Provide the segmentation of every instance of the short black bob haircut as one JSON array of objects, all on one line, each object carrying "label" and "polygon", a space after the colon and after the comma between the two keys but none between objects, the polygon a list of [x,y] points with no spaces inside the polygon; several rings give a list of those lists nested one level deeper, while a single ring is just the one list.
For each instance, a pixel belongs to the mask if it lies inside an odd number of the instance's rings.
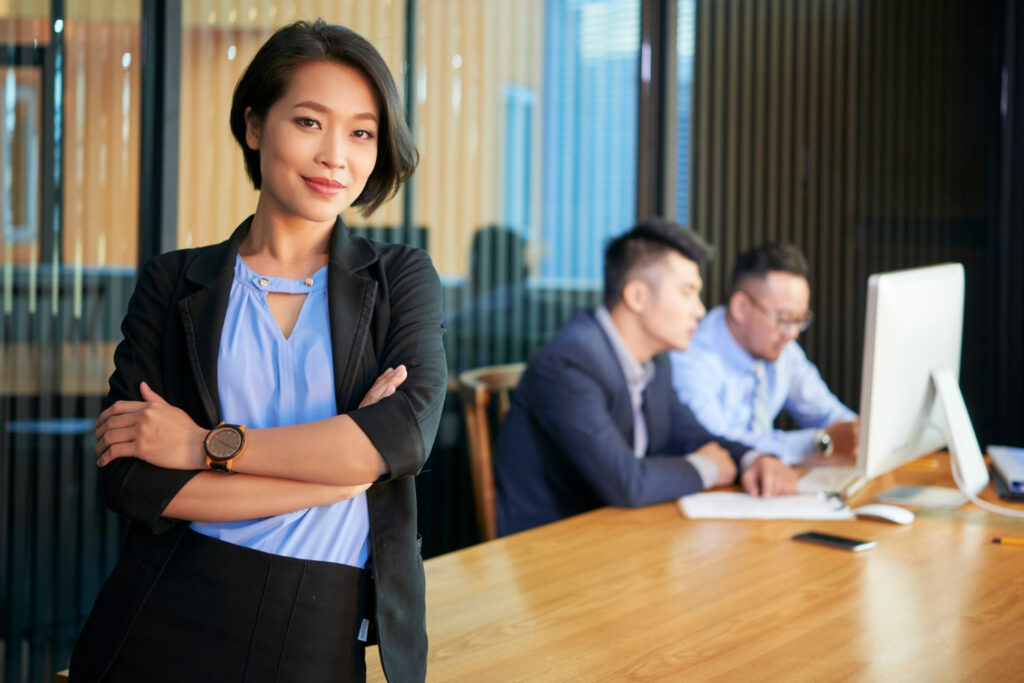
[{"label": "short black bob haircut", "polygon": [[664,256],[667,252],[674,251],[701,266],[712,258],[713,248],[695,232],[677,223],[658,218],[652,218],[637,224],[629,231],[610,241],[605,250],[604,263],[604,304],[609,310],[620,302],[630,272],[635,268],[644,266]]},{"label": "short black bob haircut", "polygon": [[809,266],[801,250],[796,245],[780,243],[769,243],[759,247],[745,252],[738,257],[733,267],[731,285],[733,294],[737,291],[744,281],[752,279],[765,280],[770,272],[785,272],[808,279]]},{"label": "short black bob haircut", "polygon": [[259,151],[250,149],[246,143],[246,108],[262,120],[272,105],[284,95],[291,75],[296,68],[315,62],[335,62],[358,70],[366,79],[376,99],[380,113],[377,160],[362,192],[352,205],[360,207],[363,215],[368,216],[395,193],[401,184],[410,177],[418,162],[418,153],[404,117],[404,113],[392,75],[380,54],[366,39],[346,28],[328,24],[319,19],[313,23],[301,21],[280,28],[263,44],[235,87],[230,115],[230,124],[233,135],[242,147],[246,170],[256,189],[260,189],[262,180]]}]

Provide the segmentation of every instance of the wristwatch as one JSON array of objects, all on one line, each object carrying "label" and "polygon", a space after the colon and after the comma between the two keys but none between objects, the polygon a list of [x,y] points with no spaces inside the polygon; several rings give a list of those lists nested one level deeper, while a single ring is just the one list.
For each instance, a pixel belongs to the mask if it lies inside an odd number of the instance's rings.
[{"label": "wristwatch", "polygon": [[245,425],[235,425],[222,422],[209,432],[204,441],[204,448],[207,466],[212,470],[222,472],[230,472],[233,461],[241,455],[246,448]]},{"label": "wristwatch", "polygon": [[815,440],[815,449],[821,456],[826,457],[833,455],[834,451],[834,443],[832,439],[825,429],[820,429],[816,431]]}]

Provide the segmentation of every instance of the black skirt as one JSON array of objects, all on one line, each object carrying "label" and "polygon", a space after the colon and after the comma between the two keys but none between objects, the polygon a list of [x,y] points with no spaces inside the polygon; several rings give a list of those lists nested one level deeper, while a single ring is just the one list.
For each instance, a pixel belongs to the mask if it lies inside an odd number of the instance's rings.
[{"label": "black skirt", "polygon": [[188,530],[144,604],[104,679],[108,681],[219,681],[365,681],[365,645],[367,626],[368,571],[346,565],[281,557],[231,544]]}]

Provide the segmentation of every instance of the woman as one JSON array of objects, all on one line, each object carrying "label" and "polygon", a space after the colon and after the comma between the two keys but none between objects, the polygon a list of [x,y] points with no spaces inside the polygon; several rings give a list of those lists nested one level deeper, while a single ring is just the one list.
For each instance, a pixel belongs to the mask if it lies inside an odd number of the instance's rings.
[{"label": "woman", "polygon": [[445,390],[439,279],[425,253],[404,246],[379,244],[350,236],[337,215],[351,204],[370,214],[411,174],[417,158],[390,73],[374,47],[351,31],[319,22],[294,24],[277,31],[260,49],[235,89],[230,123],[259,196],[256,212],[219,245],[165,254],[146,264],[129,305],[106,406],[97,423],[97,454],[108,506],[132,519],[122,556],[99,596],[71,657],[71,680],[357,680],[365,678],[364,646],[377,635],[384,672],[393,680],[423,680],[426,655],[423,571],[417,545],[413,476],[422,467],[435,434]]}]

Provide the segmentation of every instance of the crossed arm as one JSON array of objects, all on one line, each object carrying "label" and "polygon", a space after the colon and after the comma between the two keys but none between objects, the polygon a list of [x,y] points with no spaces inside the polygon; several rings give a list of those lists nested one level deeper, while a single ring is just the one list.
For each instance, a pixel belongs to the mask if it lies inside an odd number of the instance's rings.
[{"label": "crossed arm", "polygon": [[427,256],[417,250],[400,250],[388,258],[390,317],[377,357],[382,367],[395,368],[378,377],[356,410],[321,421],[296,426],[248,430],[246,452],[235,461],[231,475],[206,471],[202,442],[207,432],[186,413],[162,398],[169,395],[181,400],[171,387],[163,386],[167,346],[181,342],[167,337],[178,320],[182,257],[174,253],[148,262],[142,271],[122,326],[124,339],[115,352],[115,371],[110,380],[109,406],[97,421],[97,455],[107,506],[158,533],[172,526],[176,519],[203,521],[238,521],[332,503],[358,494],[378,479],[410,476],[422,467],[434,436],[444,396],[446,369],[443,350],[440,282]]},{"label": "crossed arm", "polygon": [[[245,452],[233,464],[233,473],[227,476],[209,471],[199,471],[175,495],[164,510],[164,516],[177,519],[214,522],[237,521],[285,513],[313,506],[327,505],[356,496],[368,489],[372,482],[388,472],[388,464],[357,424],[345,414],[327,419],[294,426],[247,430]],[[203,442],[208,431],[197,425],[186,412],[168,403],[143,381],[140,386],[142,401],[118,401],[102,412],[97,421],[97,465],[103,467],[120,458],[135,458],[169,470],[206,470]],[[390,368],[378,378],[358,407],[373,405],[394,393],[408,375],[405,366]],[[346,458],[338,458],[337,443],[346,443]]]}]

